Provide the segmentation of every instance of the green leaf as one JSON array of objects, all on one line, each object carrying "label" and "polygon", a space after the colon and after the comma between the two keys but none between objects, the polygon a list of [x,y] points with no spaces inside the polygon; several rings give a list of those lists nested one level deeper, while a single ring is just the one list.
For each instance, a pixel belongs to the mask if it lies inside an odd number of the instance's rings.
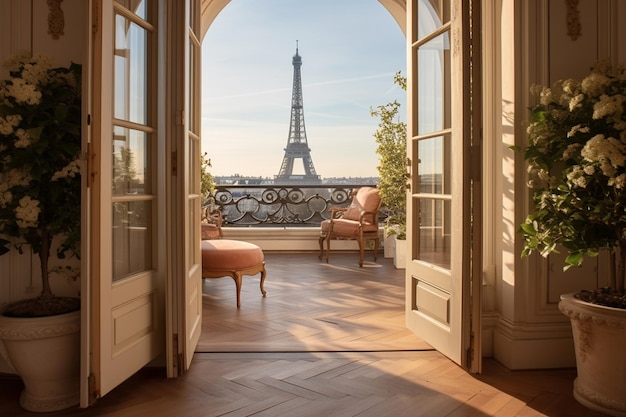
[{"label": "green leaf", "polygon": [[565,260],[566,264],[570,266],[578,266],[582,265],[584,258],[584,254],[581,252],[573,252],[575,253],[570,253]]},{"label": "green leaf", "polygon": [[536,231],[532,223],[522,223],[521,225],[521,229],[523,233],[529,236],[535,236],[537,232]]}]

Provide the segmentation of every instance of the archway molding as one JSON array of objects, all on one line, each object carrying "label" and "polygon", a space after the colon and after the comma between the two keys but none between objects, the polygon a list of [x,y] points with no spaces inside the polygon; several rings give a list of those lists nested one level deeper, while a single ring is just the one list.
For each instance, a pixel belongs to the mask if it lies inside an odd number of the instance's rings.
[{"label": "archway molding", "polygon": [[[212,23],[221,11],[229,4],[231,0],[201,0],[201,37],[203,39]],[[388,11],[400,27],[404,34],[406,35],[406,0],[378,0],[381,5]]]}]

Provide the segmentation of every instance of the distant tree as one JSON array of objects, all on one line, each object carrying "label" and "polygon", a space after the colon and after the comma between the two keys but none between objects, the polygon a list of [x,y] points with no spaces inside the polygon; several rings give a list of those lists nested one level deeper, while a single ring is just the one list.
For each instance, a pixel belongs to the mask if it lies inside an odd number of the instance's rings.
[{"label": "distant tree", "polygon": [[[387,210],[389,215],[385,227],[388,234],[395,234],[400,239],[404,239],[406,235],[406,183],[408,176],[406,168],[406,123],[399,120],[400,102],[395,101],[370,109],[371,116],[379,118],[379,124],[374,136],[378,145],[376,151],[379,156],[379,164],[377,168],[379,175],[379,181],[378,186],[383,204],[383,208]],[[394,83],[406,91],[406,79],[399,70],[394,76]]]},{"label": "distant tree", "polygon": [[113,170],[113,188],[115,193],[129,193],[134,192],[141,183],[136,171],[135,159],[132,150],[127,146],[119,148],[119,152],[114,153]]}]

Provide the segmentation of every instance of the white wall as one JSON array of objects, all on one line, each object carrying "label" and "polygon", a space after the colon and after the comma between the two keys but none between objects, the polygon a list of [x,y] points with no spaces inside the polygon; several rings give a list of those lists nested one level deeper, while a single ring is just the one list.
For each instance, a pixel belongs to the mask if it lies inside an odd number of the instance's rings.
[{"label": "white wall", "polygon": [[[518,232],[519,226],[527,214],[530,200],[523,154],[509,149],[510,145],[525,146],[530,105],[537,99],[529,94],[532,84],[550,85],[561,78],[581,78],[596,61],[607,58],[615,62],[624,59],[623,47],[624,31],[618,23],[626,18],[626,8],[617,0],[588,0],[578,4],[580,36],[574,39],[569,33],[567,2],[532,0],[526,1],[500,0],[498,13],[489,14],[485,22],[487,30],[499,39],[499,44],[492,39],[493,47],[485,64],[493,74],[492,80],[498,84],[485,95],[494,111],[485,117],[490,144],[495,150],[493,164],[502,168],[499,179],[488,191],[497,225],[486,239],[493,239],[496,248],[490,259],[495,280],[487,280],[487,295],[495,298],[485,305],[488,326],[485,331],[484,350],[512,369],[562,367],[575,365],[570,322],[558,309],[559,295],[582,288],[593,288],[602,282],[603,260],[588,262],[584,269],[571,269],[566,273],[562,272],[562,257],[552,256],[547,260],[535,255],[520,259],[523,240]],[[570,22],[577,15],[569,14]]]}]

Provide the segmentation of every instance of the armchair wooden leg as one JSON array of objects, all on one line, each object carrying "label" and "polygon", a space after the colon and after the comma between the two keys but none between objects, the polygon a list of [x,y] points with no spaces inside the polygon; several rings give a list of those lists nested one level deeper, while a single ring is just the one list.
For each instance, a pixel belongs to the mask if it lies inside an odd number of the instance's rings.
[{"label": "armchair wooden leg", "polygon": [[324,242],[326,239],[326,235],[324,234],[320,234],[319,240],[319,244],[320,252],[318,257],[321,261],[323,259],[324,249],[323,244],[324,246]]},{"label": "armchair wooden leg", "polygon": [[379,240],[377,237],[374,241],[374,259],[375,263],[377,261],[377,257],[379,246]]},{"label": "armchair wooden leg", "polygon": [[359,238],[358,240],[357,238],[359,249],[359,267],[361,267],[363,266],[364,258],[364,243],[363,239]]},{"label": "armchair wooden leg", "polygon": [[329,261],[330,247],[330,242],[331,238],[329,233],[326,238],[326,263],[330,262]]}]

